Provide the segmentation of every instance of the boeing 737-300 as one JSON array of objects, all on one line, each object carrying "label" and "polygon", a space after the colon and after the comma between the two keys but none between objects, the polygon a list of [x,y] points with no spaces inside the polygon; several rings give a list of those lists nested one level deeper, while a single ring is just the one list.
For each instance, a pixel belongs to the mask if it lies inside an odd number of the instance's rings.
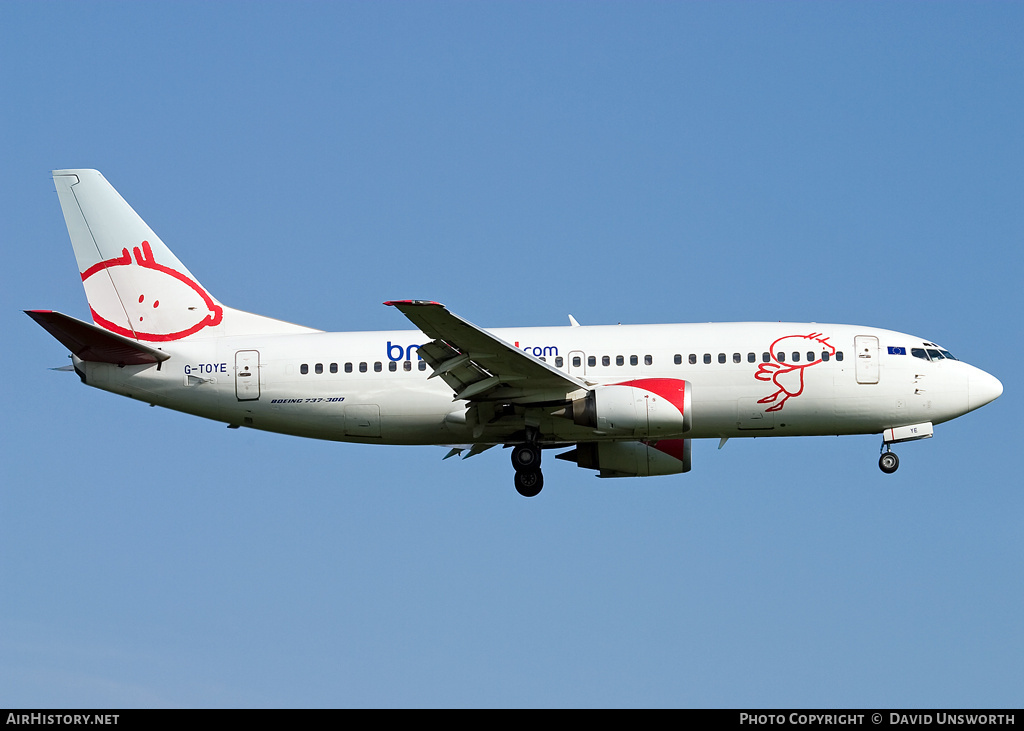
[{"label": "boeing 737-300", "polygon": [[692,439],[818,435],[881,434],[881,471],[893,473],[900,464],[890,445],[933,436],[934,425],[959,417],[998,398],[1003,387],[995,377],[962,361],[933,341],[875,327],[771,322],[588,326],[533,327],[484,330],[430,300],[387,301],[417,329],[400,331],[328,333],[224,306],[200,283],[97,170],[57,170],[53,176],[91,312],[91,323],[49,310],[26,312],[71,351],[73,367],[84,384],[153,404],[242,427],[328,440],[393,445],[441,445],[452,455],[471,456],[498,445],[510,448],[518,493],[534,497],[543,487],[542,456],[546,451],[605,477],[670,475],[690,471]]}]

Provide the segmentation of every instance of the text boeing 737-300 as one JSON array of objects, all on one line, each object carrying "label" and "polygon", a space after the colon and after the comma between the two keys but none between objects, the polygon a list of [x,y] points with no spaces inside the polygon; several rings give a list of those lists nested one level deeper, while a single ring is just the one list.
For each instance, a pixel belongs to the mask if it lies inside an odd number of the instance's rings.
[{"label": "text boeing 737-300", "polygon": [[229,308],[205,289],[98,171],[60,170],[52,173],[94,322],[38,309],[27,313],[71,351],[74,369],[86,385],[228,424],[319,439],[397,445],[441,445],[469,457],[497,445],[510,447],[517,491],[530,497],[542,490],[542,450],[565,449],[556,456],[607,477],[670,475],[690,471],[691,439],[710,438],[861,434],[882,434],[881,470],[891,474],[899,464],[889,445],[933,436],[933,426],[960,416],[998,398],[1002,383],[931,341],[894,331],[862,326],[788,323],[732,323],[590,326],[540,327],[485,330],[459,317],[437,302],[418,300],[388,301],[418,329],[407,331],[328,333]]}]

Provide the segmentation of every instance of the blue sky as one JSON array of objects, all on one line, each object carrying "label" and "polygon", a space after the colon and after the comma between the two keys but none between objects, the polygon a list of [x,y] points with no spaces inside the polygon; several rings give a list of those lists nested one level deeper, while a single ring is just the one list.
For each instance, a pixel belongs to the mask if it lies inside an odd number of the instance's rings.
[{"label": "blue sky", "polygon": [[[0,456],[0,706],[377,706],[1020,707],[1024,701],[1024,554],[1014,351],[1021,340],[1024,136],[1024,6],[1018,3],[129,3],[5,2],[0,5],[0,128],[3,132],[0,237],[7,259],[0,294],[6,392]],[[441,462],[442,448],[387,448],[319,442],[238,430],[101,393],[49,368],[66,363],[65,350],[20,311],[39,307],[89,316],[49,170],[99,168],[197,277],[225,304],[328,330],[405,328],[385,299],[432,298],[482,326],[582,324],[751,320],[846,322],[886,327],[933,340],[1004,381],[1005,395],[982,410],[936,428],[935,439],[901,446],[899,473],[880,473],[877,436],[696,443],[691,474],[643,480],[607,480],[551,459],[542,496],[526,501],[514,493],[507,453]]]}]

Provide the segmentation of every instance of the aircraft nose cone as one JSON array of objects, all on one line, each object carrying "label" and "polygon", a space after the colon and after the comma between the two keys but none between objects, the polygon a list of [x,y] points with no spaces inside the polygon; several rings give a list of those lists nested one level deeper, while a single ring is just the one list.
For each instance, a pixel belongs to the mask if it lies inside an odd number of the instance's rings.
[{"label": "aircraft nose cone", "polygon": [[970,373],[968,380],[968,406],[970,411],[985,405],[999,397],[1003,391],[1003,386],[997,378],[983,371],[976,369]]}]

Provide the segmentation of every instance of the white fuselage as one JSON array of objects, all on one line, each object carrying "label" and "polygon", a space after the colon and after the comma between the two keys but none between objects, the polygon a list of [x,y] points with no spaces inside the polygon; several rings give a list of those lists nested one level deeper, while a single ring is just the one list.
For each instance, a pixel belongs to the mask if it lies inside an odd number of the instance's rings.
[{"label": "white fuselage", "polygon": [[[590,384],[612,384],[639,379],[682,379],[692,385],[692,426],[687,438],[878,433],[897,426],[948,421],[993,400],[1002,391],[997,379],[966,363],[936,355],[944,350],[913,336],[882,329],[844,325],[777,323],[710,323],[702,324],[511,328],[490,330],[493,335]],[[239,426],[330,440],[390,444],[442,444],[501,443],[500,421],[484,432],[466,422],[466,402],[453,399],[453,391],[416,355],[416,347],[431,340],[420,331],[400,331],[233,336],[179,341],[160,347],[172,357],[159,365],[123,366],[74,359],[87,384],[150,403]],[[560,416],[541,414],[539,427],[545,443],[600,441],[607,436]],[[522,424],[509,424],[509,435]]]},{"label": "white fuselage", "polygon": [[517,492],[531,498],[543,488],[542,449],[565,448],[555,456],[606,477],[668,475],[690,471],[693,438],[881,433],[885,450],[878,460],[883,473],[896,471],[899,461],[887,445],[933,436],[933,425],[955,418],[1000,396],[1000,382],[929,342],[898,332],[857,326],[783,323],[747,323],[605,326],[483,329],[431,300],[388,300],[416,329],[409,331],[326,333],[231,308],[213,296],[96,169],[54,170],[53,178],[92,315],[92,324],[48,309],[26,313],[72,352],[76,370],[88,385],[228,424],[319,439],[368,443],[448,445],[449,456],[468,450],[467,457],[498,444],[510,446]]}]

